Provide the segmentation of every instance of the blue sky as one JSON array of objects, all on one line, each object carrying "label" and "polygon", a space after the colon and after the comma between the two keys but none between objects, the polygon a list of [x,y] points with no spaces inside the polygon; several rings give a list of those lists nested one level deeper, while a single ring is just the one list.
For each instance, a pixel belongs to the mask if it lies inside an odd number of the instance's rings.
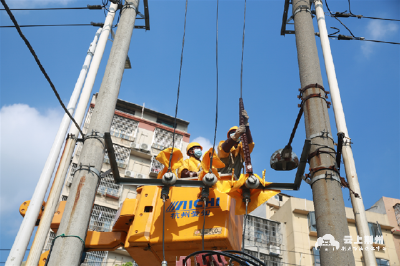
[{"label": "blue sky", "polygon": [[[331,46],[349,132],[365,206],[369,207],[382,196],[399,198],[400,183],[399,172],[399,89],[400,57],[398,45],[332,40]],[[19,205],[30,198],[40,174],[62,116],[63,112],[52,91],[16,30],[0,28],[1,144],[1,192],[0,227],[1,249],[10,249],[22,219],[18,212]],[[269,168],[269,159],[272,153],[286,145],[298,111],[298,90],[300,84],[294,35],[280,36],[280,31],[284,1],[264,1],[248,0],[247,8],[243,82],[244,105],[250,117],[250,125],[256,145],[252,157],[255,171],[260,174],[263,169],[267,169],[267,180],[278,182],[293,182],[295,172],[279,173]],[[133,68],[124,72],[119,98],[139,104],[145,103],[147,108],[174,115],[183,29],[185,1],[150,1],[149,5],[151,31],[134,30],[129,53]],[[215,35],[216,1],[189,0],[178,118],[190,121],[189,130],[192,140],[201,137],[204,144],[212,142],[214,131],[216,75],[215,58]],[[66,104],[69,100],[90,43],[97,29],[93,27],[45,27],[22,29]],[[220,93],[217,141],[223,139],[231,126],[238,124],[238,106],[244,1],[221,0],[219,19],[219,85]],[[13,11],[19,25],[104,22],[103,11],[76,10],[72,11]],[[342,20],[356,36],[387,41],[400,42],[400,22],[348,18]],[[353,14],[399,19],[400,1],[360,1],[352,0]],[[101,4],[101,0],[79,1],[67,0],[37,1],[7,0],[11,7],[42,7],[85,6],[89,4]],[[293,145],[294,151],[300,156],[305,137],[304,122],[302,118]],[[93,92],[99,89],[111,46],[110,41],[106,49]],[[311,188],[303,182],[300,192],[286,192],[294,196],[312,200]],[[332,11],[348,10],[347,0],[328,1]],[[320,45],[320,39],[316,37],[325,89],[329,90]],[[327,26],[341,28],[341,34],[350,35],[336,20],[327,17]],[[337,136],[333,111],[329,109],[332,135]],[[0,11],[1,25],[12,25],[4,11]],[[345,205],[351,207],[348,190],[343,190]],[[5,261],[8,251],[2,251],[0,261]]]}]

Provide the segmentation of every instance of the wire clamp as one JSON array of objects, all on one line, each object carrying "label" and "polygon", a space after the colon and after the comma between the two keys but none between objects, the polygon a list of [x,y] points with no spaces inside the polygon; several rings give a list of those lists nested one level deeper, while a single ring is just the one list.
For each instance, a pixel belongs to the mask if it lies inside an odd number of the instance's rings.
[{"label": "wire clamp", "polygon": [[327,138],[331,139],[334,144],[334,140],[332,136],[333,135],[330,135],[328,131],[324,130],[318,133],[312,134],[309,138],[309,139],[313,139],[319,137],[323,138],[323,139]]},{"label": "wire clamp", "polygon": [[336,175],[335,175],[332,173],[325,172],[325,174],[322,174],[311,178],[310,186],[311,185],[312,187],[312,184],[319,180],[324,179],[329,179],[334,180],[340,183],[341,185],[341,181],[340,178]]},{"label": "wire clamp", "polygon": [[303,11],[309,12],[312,16],[312,13],[310,9],[309,9],[307,5],[302,5],[300,6],[295,10],[293,14],[287,21],[287,23],[291,21],[292,20],[294,20],[295,15],[300,12]]},{"label": "wire clamp", "polygon": [[89,165],[84,165],[80,164],[78,169],[74,172],[73,176],[75,176],[75,174],[79,171],[86,171],[94,173],[100,180],[102,177],[101,173],[93,166]]},{"label": "wire clamp", "polygon": [[96,139],[102,144],[104,149],[105,149],[105,145],[103,141],[101,140],[104,138],[104,134],[102,134],[95,130],[92,130],[91,134],[86,134],[83,139],[84,143],[87,139]]}]

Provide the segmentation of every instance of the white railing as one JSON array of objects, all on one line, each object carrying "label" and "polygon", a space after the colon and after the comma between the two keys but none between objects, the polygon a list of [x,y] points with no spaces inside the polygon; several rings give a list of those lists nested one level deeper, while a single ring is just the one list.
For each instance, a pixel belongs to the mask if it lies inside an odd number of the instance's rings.
[{"label": "white railing", "polygon": [[115,184],[114,178],[113,178],[112,174],[110,174],[105,177],[101,178],[100,183],[97,190],[97,193],[107,197],[110,197],[118,199],[120,196],[121,195],[123,186],[121,185]]},{"label": "white railing", "polygon": [[110,134],[113,136],[125,139],[132,141],[134,141],[138,126],[138,122],[133,120],[116,115],[114,115],[112,123],[110,130]]},{"label": "white railing", "polygon": [[280,247],[282,239],[282,235],[280,232],[280,223],[273,221],[253,216],[248,216],[248,219],[246,223],[246,233],[245,238],[246,244],[244,245],[251,246],[256,246],[266,248],[270,246]]},{"label": "white railing", "polygon": [[[154,137],[153,141],[152,146],[153,147],[157,149],[162,150],[169,147],[172,147],[173,141],[173,133],[163,129],[157,128],[156,128],[154,132]],[[175,145],[174,143],[175,148],[177,148],[181,149],[183,136],[178,134],[175,134]]]},{"label": "white railing", "polygon": [[[114,151],[116,159],[117,164],[119,168],[125,168],[128,166],[131,149],[126,147],[115,144],[113,144]],[[105,153],[103,162],[108,164],[110,163],[109,158],[107,153]]]},{"label": "white railing", "polygon": [[156,160],[156,156],[153,156],[151,160],[150,172],[156,174],[158,174],[164,167],[165,166],[160,163],[160,162]]},{"label": "white railing", "polygon": [[[272,256],[265,254],[264,253],[246,249],[245,248],[244,252],[258,259],[264,263],[268,266],[284,266],[282,262],[281,263],[281,258],[276,256]],[[257,263],[257,261],[252,259],[249,259],[252,261],[256,263]]]},{"label": "white railing", "polygon": [[92,213],[89,224],[89,229],[87,230],[94,231],[107,232],[111,231],[112,227],[112,222],[117,212],[117,210],[98,205],[95,204],[93,208]]}]

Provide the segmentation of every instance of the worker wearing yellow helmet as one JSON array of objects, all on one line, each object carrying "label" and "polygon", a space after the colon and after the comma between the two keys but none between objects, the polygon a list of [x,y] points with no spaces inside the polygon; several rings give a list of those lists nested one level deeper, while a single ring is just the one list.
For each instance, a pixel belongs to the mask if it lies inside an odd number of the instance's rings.
[{"label": "worker wearing yellow helmet", "polygon": [[197,177],[199,174],[201,166],[202,147],[199,143],[195,142],[190,142],[186,149],[187,154],[189,157],[188,159],[184,160],[182,165],[178,170],[178,178],[180,178]]},{"label": "worker wearing yellow helmet", "polygon": [[217,170],[223,174],[228,174],[232,173],[232,169],[234,169],[234,174],[237,180],[240,175],[243,168],[244,158],[243,149],[241,141],[241,135],[246,134],[247,136],[249,149],[251,154],[254,147],[254,143],[251,134],[248,121],[249,117],[246,111],[243,109],[242,115],[244,119],[244,125],[236,126],[230,128],[227,134],[227,139],[220,142],[218,146],[218,155],[222,162],[225,163],[225,167]]}]

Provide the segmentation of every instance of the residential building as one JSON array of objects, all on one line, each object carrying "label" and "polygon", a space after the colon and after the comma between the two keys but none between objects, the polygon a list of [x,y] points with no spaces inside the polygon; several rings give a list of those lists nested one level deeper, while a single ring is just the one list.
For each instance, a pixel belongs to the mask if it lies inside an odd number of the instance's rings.
[{"label": "residential building", "polygon": [[[296,198],[282,193],[280,193],[255,210],[251,215],[259,216],[269,223],[274,222],[279,229],[276,234],[281,238],[279,248],[271,247],[273,244],[263,244],[263,248],[252,249],[253,255],[260,254],[259,258],[267,256],[281,259],[278,262],[270,262],[266,265],[281,266],[288,264],[299,265],[308,265],[320,266],[319,249],[315,249],[315,244],[317,241],[317,235],[316,222],[313,202],[305,199]],[[373,207],[366,212],[367,218],[369,225],[378,266],[387,266],[400,265],[397,248],[398,248],[398,235],[397,235],[399,216],[400,200],[387,198],[384,197],[375,204],[376,208]],[[357,266],[365,265],[360,247],[362,246],[355,243],[359,241],[352,208],[346,208],[346,215],[350,234],[349,238],[353,242],[352,246],[352,250],[355,260]],[[249,236],[247,242],[250,247],[258,239],[259,239],[257,229],[254,229],[254,240]]]},{"label": "residential building", "polygon": [[[119,171],[121,177],[140,178],[156,178],[158,173],[164,166],[154,159],[161,150],[172,146],[174,126],[174,117],[131,103],[118,99],[110,131]],[[106,232],[111,230],[113,220],[122,202],[127,198],[136,198],[136,186],[115,184],[111,173],[100,180],[88,230]],[[110,265],[114,266],[133,261],[129,254],[121,248],[112,252],[100,251],[88,252],[82,265],[101,266]],[[79,157],[83,145],[80,141],[76,148],[74,156],[70,166],[60,200],[67,201],[75,171],[78,166]],[[176,124],[175,147],[185,151],[191,135],[187,133],[189,122],[176,118]],[[97,93],[92,98],[90,107],[86,116],[83,131],[86,135],[96,103]],[[106,153],[101,171],[105,172],[110,169],[109,159]],[[51,241],[54,237],[54,233],[50,231],[47,243],[44,250],[50,249]]]},{"label": "residential building", "polygon": [[379,213],[387,216],[390,226],[392,226],[391,232],[393,236],[395,247],[399,261],[400,259],[400,199],[389,198],[387,197],[383,197],[377,201],[372,207],[367,210],[373,212]]}]

